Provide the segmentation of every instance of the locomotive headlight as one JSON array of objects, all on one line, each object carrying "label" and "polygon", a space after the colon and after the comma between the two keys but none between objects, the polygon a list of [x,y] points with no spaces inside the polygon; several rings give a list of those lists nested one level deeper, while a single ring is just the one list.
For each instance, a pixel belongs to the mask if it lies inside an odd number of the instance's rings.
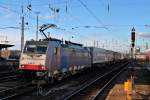
[{"label": "locomotive headlight", "polygon": [[24,65],[21,65],[21,68],[24,68]]},{"label": "locomotive headlight", "polygon": [[45,69],[45,67],[43,66],[40,68]]}]

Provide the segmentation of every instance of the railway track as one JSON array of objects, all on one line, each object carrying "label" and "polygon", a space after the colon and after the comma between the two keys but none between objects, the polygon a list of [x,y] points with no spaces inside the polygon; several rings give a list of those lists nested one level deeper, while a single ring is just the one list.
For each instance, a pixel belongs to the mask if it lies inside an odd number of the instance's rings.
[{"label": "railway track", "polygon": [[[22,95],[15,100],[26,100],[30,99],[35,100],[33,99],[38,100],[51,100],[49,99],[56,100],[64,100],[65,97],[69,96],[69,95],[77,90],[78,90],[92,81],[93,81],[100,76],[104,74],[109,70],[110,72],[110,69],[116,68],[120,66],[120,63],[116,63],[116,64],[109,66],[109,69],[107,66],[107,68],[102,70],[98,69],[92,74],[93,73],[89,73],[91,74],[90,76],[88,72],[87,74],[89,75],[84,74],[86,75],[83,77],[75,77],[73,78],[72,76],[73,79],[65,81],[54,86],[50,87],[42,87],[40,90],[42,89],[42,91],[36,91],[32,93],[32,96],[30,92],[30,94]],[[40,96],[37,96],[37,94],[38,92],[39,93],[38,95]]]},{"label": "railway track", "polygon": [[[3,100],[7,99],[5,98],[9,98],[9,99],[13,97],[14,98],[15,96],[15,99],[20,100],[32,99],[33,100],[33,97],[36,100],[44,100],[42,99],[49,100],[51,98],[52,100],[63,100],[64,98],[64,97],[68,96],[69,93],[69,96],[71,92],[72,94],[72,92],[78,90],[76,89],[80,89],[77,87],[82,87],[81,84],[86,84],[82,86],[85,86],[87,83],[87,81],[89,78],[91,78],[95,77],[93,74],[93,77],[91,77],[87,76],[90,77],[86,80],[82,78],[81,77],[80,82],[77,82],[80,80],[75,78],[76,80],[71,81],[69,85],[68,82],[64,81],[66,82],[62,83],[62,86],[61,83],[53,87],[50,87],[50,88],[46,90],[43,88],[44,91],[42,91],[42,95],[39,94],[39,96],[37,96],[37,91],[35,91],[39,88],[35,87],[30,86],[32,87],[28,86],[27,85],[25,89],[24,87],[18,88],[21,90],[15,89],[10,91],[14,91],[15,94],[11,94],[13,93],[11,92],[3,96],[6,97],[2,99]],[[116,66],[116,67],[120,65],[116,64],[111,67],[115,66]],[[96,75],[97,77],[97,75],[100,76],[100,75],[98,72]],[[56,96],[57,96],[58,99],[56,99],[55,95]],[[92,79],[93,82],[94,79],[96,78]],[[92,82],[90,81],[88,82],[89,83]],[[106,71],[103,72],[106,73]],[[47,85],[46,88],[48,88]],[[48,94],[48,95],[45,94],[49,93]],[[104,71],[100,72],[101,73]],[[32,95],[30,94],[33,93]],[[102,75],[104,74],[100,74]],[[19,98],[18,96],[19,94]],[[59,98],[58,96],[59,94]],[[81,82],[82,81],[84,82]],[[1,94],[0,96],[1,97]]]},{"label": "railway track", "polygon": [[68,96],[62,99],[67,100],[96,100],[102,93],[106,88],[108,86],[112,83],[113,83],[114,79],[119,76],[121,72],[123,72],[126,68],[127,67],[123,67],[127,65],[127,63],[123,65],[119,68],[116,68],[102,75],[90,83],[86,85],[78,90],[74,92]]},{"label": "railway track", "polygon": [[0,72],[0,100],[8,100],[13,98],[24,94],[31,91],[35,90],[36,86],[35,85],[34,87],[30,81],[26,81],[22,79],[19,78],[19,74],[20,74],[18,70],[12,70],[14,71],[10,71]]},{"label": "railway track", "polygon": [[18,80],[18,76],[16,75],[9,75],[11,76],[7,76],[0,78],[0,79],[1,84],[3,82],[11,81]]},{"label": "railway track", "polygon": [[8,100],[9,98],[9,100],[14,98],[15,97],[25,94],[25,93],[30,92],[36,89],[36,86],[34,86],[29,82],[21,82],[11,83],[11,82],[7,84],[3,83],[5,84],[0,84],[0,89],[1,87],[0,94],[0,100]]},{"label": "railway track", "polygon": [[18,71],[16,70],[12,71],[10,71],[0,72],[0,82],[3,83],[1,82],[13,81],[18,80]]},{"label": "railway track", "polygon": [[12,74],[14,74],[18,71],[15,70],[13,71],[8,71],[0,72],[0,77]]}]

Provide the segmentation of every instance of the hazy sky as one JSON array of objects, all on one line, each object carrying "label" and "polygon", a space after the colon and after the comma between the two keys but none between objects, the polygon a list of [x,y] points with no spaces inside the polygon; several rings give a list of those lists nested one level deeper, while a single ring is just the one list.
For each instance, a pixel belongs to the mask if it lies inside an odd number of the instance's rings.
[{"label": "hazy sky", "polygon": [[[15,44],[15,48],[20,49],[20,40],[21,28],[20,30],[21,22],[21,16],[25,16],[25,22],[28,22],[28,25],[25,26],[25,40],[29,40],[33,38],[35,39],[36,27],[36,12],[40,12],[39,17],[39,26],[45,23],[51,23],[56,24],[59,29],[50,29],[46,32],[50,32],[50,36],[61,39],[62,38],[76,42],[82,43],[86,45],[90,46],[94,44],[94,40],[98,41],[99,47],[103,47],[108,49],[119,50],[123,51],[127,50],[130,44],[130,34],[132,27],[135,27],[137,34],[140,34],[137,41],[138,45],[145,44],[146,41],[149,42],[150,33],[149,35],[150,25],[150,13],[149,15],[150,9],[150,0],[0,0],[0,36],[7,36],[7,39]],[[24,14],[22,14],[21,8],[22,4],[24,9]],[[59,10],[56,12],[53,11],[54,8]],[[42,38],[41,34],[39,32],[39,38]],[[6,38],[0,37],[1,41]]]}]

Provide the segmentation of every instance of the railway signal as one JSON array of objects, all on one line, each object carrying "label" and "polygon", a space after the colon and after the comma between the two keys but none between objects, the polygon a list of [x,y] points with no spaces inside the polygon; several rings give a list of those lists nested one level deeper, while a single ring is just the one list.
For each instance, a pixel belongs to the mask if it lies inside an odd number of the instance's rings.
[{"label": "railway signal", "polygon": [[135,28],[133,27],[131,31],[131,58],[134,58],[134,53],[135,41]]},{"label": "railway signal", "polygon": [[132,47],[136,46],[135,45],[135,30],[133,26],[131,33],[131,39]]}]

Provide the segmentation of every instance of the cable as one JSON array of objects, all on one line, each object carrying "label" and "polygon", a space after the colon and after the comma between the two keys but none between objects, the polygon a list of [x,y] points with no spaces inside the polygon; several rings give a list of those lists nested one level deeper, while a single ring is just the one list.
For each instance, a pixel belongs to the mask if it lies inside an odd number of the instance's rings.
[{"label": "cable", "polygon": [[0,29],[20,29],[20,27],[8,26],[10,27],[0,27]]},{"label": "cable", "polygon": [[0,8],[2,8],[10,11],[15,13],[20,14],[18,12],[7,7],[0,5]]},{"label": "cable", "polygon": [[83,6],[95,19],[96,20],[101,24],[103,25],[104,29],[109,30],[102,22],[91,10],[87,7],[88,6],[81,1],[83,0],[78,0]]},{"label": "cable", "polygon": [[103,1],[102,0],[98,0],[102,6],[106,9],[108,8],[106,7],[107,5],[103,3]]}]

